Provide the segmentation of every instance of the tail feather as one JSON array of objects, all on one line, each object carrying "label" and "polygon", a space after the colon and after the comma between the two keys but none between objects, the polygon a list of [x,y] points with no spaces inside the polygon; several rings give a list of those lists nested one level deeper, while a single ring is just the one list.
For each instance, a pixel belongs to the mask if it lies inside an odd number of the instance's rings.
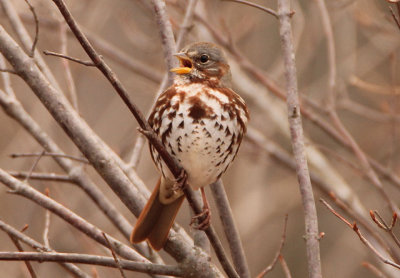
[{"label": "tail feather", "polygon": [[167,239],[169,231],[174,222],[176,216],[185,196],[180,197],[171,203],[166,205],[161,203],[159,198],[160,186],[160,180],[159,180],[149,200],[140,215],[129,240],[133,243],[137,243],[147,239],[151,245],[156,250],[160,250],[164,245]]}]

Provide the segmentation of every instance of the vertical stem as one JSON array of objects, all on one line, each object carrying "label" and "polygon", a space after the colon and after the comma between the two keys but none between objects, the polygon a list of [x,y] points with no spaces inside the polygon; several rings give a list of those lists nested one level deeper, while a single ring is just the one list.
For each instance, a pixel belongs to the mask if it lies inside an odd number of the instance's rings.
[{"label": "vertical stem", "polygon": [[316,209],[307,162],[304,142],[304,138],[300,110],[296,72],[295,59],[292,37],[292,32],[290,22],[290,9],[289,0],[278,0],[278,9],[280,25],[280,34],[284,59],[286,83],[288,116],[290,128],[291,139],[294,156],[296,164],[296,169],[305,217],[305,235],[307,254],[309,278],[318,278],[322,277],[321,269],[319,243],[318,225]]},{"label": "vertical stem", "polygon": [[227,241],[228,241],[232,259],[236,270],[241,278],[251,278],[250,273],[243,247],[237,227],[234,220],[233,215],[222,181],[218,179],[218,181],[212,184],[211,185],[212,194],[216,204],[220,218],[225,234]]}]

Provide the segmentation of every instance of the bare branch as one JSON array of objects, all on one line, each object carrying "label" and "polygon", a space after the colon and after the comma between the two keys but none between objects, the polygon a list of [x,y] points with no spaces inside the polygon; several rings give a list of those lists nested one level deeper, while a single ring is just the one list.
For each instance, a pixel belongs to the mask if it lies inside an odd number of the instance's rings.
[{"label": "bare branch", "polygon": [[15,70],[9,69],[0,68],[0,72],[9,73],[13,74],[17,74],[17,72]]},{"label": "bare branch", "polygon": [[258,274],[256,278],[261,278],[271,271],[272,271],[281,255],[284,245],[286,238],[286,231],[287,227],[288,215],[286,214],[285,216],[281,240],[278,250],[272,262],[259,274]]},{"label": "bare branch", "polygon": [[91,61],[83,61],[77,58],[72,57],[62,54],[46,50],[42,52],[46,55],[53,56],[54,56],[62,58],[78,63],[86,66],[95,67],[96,65]]},{"label": "bare branch", "polygon": [[33,41],[29,56],[33,58],[35,53],[35,49],[39,38],[39,21],[36,13],[34,8],[29,1],[30,0],[25,0],[26,4],[28,5],[31,12],[34,18],[35,24],[35,32],[34,41]]},{"label": "bare branch", "polygon": [[221,180],[219,180],[210,186],[215,203],[217,206],[221,222],[223,226],[226,238],[229,244],[230,251],[235,268],[241,278],[251,277],[250,274],[246,258],[238,230],[236,224],[234,220],[233,215],[225,190],[224,186]]},{"label": "bare branch", "polygon": [[[50,221],[50,217],[51,215],[49,210],[46,210],[45,213],[45,220],[43,236],[43,240],[45,247],[49,248],[50,249],[49,237]],[[48,188],[46,188],[45,190],[45,194],[48,198],[49,196],[50,192]]]},{"label": "bare branch", "polygon": [[300,110],[300,105],[298,93],[296,72],[295,57],[292,39],[292,34],[290,22],[290,9],[288,0],[278,0],[278,9],[280,25],[280,32],[282,47],[284,55],[287,95],[287,104],[291,138],[294,156],[296,164],[296,170],[300,188],[305,216],[305,224],[308,267],[309,277],[316,278],[322,277],[320,258],[318,225],[318,221],[310,177],[308,169],[307,161],[304,143],[304,138]]},{"label": "bare branch", "polygon": [[[370,214],[370,215],[372,219],[376,224],[378,227],[384,230],[389,233],[392,238],[398,247],[400,247],[400,241],[395,234],[393,230],[397,220],[397,213],[393,213],[393,214],[390,226],[387,224],[377,211],[372,211],[371,209]],[[379,221],[377,218],[376,220],[375,214],[379,219]]]},{"label": "bare branch", "polygon": [[279,257],[279,261],[285,274],[285,277],[287,278],[291,278],[292,276],[290,272],[289,268],[286,261],[283,256],[284,255],[280,255]]},{"label": "bare branch", "polygon": [[193,16],[196,5],[198,1],[199,0],[189,0],[187,6],[184,18],[177,37],[176,44],[176,50],[178,51],[183,47],[183,43],[188,33],[193,25],[192,24]]},{"label": "bare branch", "polygon": [[[32,172],[30,176],[30,180],[52,181],[61,182],[66,182],[75,184],[75,182],[70,176],[66,175],[61,175],[53,173],[38,173]],[[27,172],[8,171],[9,174],[16,178],[22,179],[26,179],[27,175],[28,177],[28,172]]]},{"label": "bare branch", "polygon": [[[82,254],[66,253],[58,253],[54,252],[48,253],[40,252],[0,252],[0,260],[6,260],[10,261],[14,260],[19,261],[39,261],[41,262],[46,261],[50,262],[77,263],[95,265],[117,268],[119,267],[112,257],[99,256]],[[177,266],[158,265],[154,264],[130,261],[131,260],[120,260],[120,264],[123,269],[150,274],[157,274],[181,277],[184,275],[183,271]]]},{"label": "bare branch", "polygon": [[[72,104],[76,111],[79,111],[78,101],[75,83],[72,74],[70,66],[68,59],[62,59],[62,64],[65,70],[65,78],[67,83],[68,91],[71,101]],[[66,53],[68,52],[67,47],[67,40],[68,36],[67,35],[68,29],[66,23],[61,19],[59,23],[60,45],[60,53]]]},{"label": "bare branch", "polygon": [[111,244],[110,243],[105,233],[104,232],[102,233],[108,245],[108,247],[111,251],[113,258],[115,262],[116,263],[121,275],[121,277],[126,278],[126,277],[123,271],[122,267],[120,263],[120,261],[114,251]]},{"label": "bare branch", "polygon": [[[391,9],[393,8],[389,6],[389,9],[394,20],[399,30],[400,30],[400,20],[398,16],[397,17],[393,9]],[[400,5],[398,1],[396,4],[399,8],[399,4]],[[400,14],[399,15],[400,17]]]},{"label": "bare branch", "polygon": [[35,160],[35,161],[32,166],[28,173],[28,174],[25,179],[25,180],[23,181],[27,183],[29,180],[30,176],[35,169],[41,158],[42,158],[45,151],[43,150],[37,157]]},{"label": "bare branch", "polygon": [[[241,0],[221,0],[223,1],[234,2],[250,6],[256,8],[265,12],[273,16],[277,19],[279,19],[277,12],[272,9],[247,1]],[[292,11],[290,15],[291,16],[295,13]]]},{"label": "bare branch", "polygon": [[156,22],[159,28],[163,49],[164,59],[166,62],[168,73],[168,78],[167,86],[173,83],[173,78],[174,74],[171,72],[169,70],[177,65],[177,61],[173,56],[177,51],[173,33],[171,24],[169,20],[169,17],[166,11],[166,6],[164,0],[151,0],[152,6],[154,11]]}]

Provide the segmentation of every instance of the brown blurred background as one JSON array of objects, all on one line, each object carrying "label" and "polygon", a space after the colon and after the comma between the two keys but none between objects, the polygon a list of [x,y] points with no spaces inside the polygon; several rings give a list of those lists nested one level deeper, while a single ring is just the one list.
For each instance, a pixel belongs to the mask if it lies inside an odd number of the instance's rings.
[{"label": "brown blurred background", "polygon": [[[326,1],[333,28],[336,51],[337,81],[336,92],[338,116],[365,153],[379,161],[397,175],[400,169],[399,135],[400,83],[400,32],[391,16],[387,3],[382,0]],[[238,157],[223,179],[243,243],[252,275],[256,275],[271,262],[279,245],[285,214],[289,214],[287,238],[283,254],[294,277],[307,277],[303,211],[295,173],[273,159],[258,146],[248,140],[244,140]],[[133,100],[145,113],[150,109],[165,69],[159,33],[152,11],[139,1],[127,0],[69,0],[67,3],[76,19],[92,36],[105,41],[124,52],[134,61],[140,61],[155,73],[150,79],[132,70],[109,55],[103,54],[129,92]],[[242,54],[282,88],[285,88],[278,22],[274,17],[253,8],[230,2],[199,0],[195,12],[206,18],[210,25],[232,41]],[[127,162],[130,158],[132,148],[138,135],[136,122],[112,88],[98,70],[74,63],[70,63],[76,88],[80,114],[105,142]],[[326,40],[321,21],[321,14],[315,1],[294,0],[291,5],[294,11],[293,21],[299,89],[302,96],[317,103],[321,110],[310,107],[320,119],[330,120],[324,112],[328,101],[328,66]],[[377,210],[388,220],[391,214],[387,204],[362,171],[348,165],[361,166],[353,153],[336,142],[307,119],[303,119],[307,145],[325,159],[326,165],[311,155],[310,168],[319,173],[330,186],[358,198],[365,208],[366,218],[370,209]],[[360,241],[356,235],[317,201],[320,231],[326,233],[321,242],[321,256],[324,277],[377,277],[362,266],[362,262],[367,261],[377,266],[390,277],[400,277],[400,272],[382,265]],[[235,90],[247,101],[251,114],[251,127],[262,133],[265,138],[290,151],[285,104],[239,66],[237,58],[227,51],[232,68]],[[32,158],[10,158],[11,153],[36,153],[43,150],[20,126],[0,110],[0,167],[6,170],[28,171],[34,162]],[[80,189],[70,184],[32,181],[31,185],[43,192],[47,186],[50,190],[50,196],[113,236],[122,239],[118,232]],[[21,197],[8,194],[6,187],[0,185],[0,218],[18,229],[29,223],[28,235],[42,242],[45,213],[44,209]],[[12,76],[12,87],[25,108],[67,154],[81,156],[79,152],[31,91],[18,77]],[[50,228],[50,244],[56,251],[109,255],[102,247],[53,215]],[[40,21],[39,49],[60,52],[59,22],[61,17],[51,0],[32,0]],[[146,145],[137,169],[139,175],[151,189],[158,178]],[[91,167],[87,166],[87,171],[98,185],[133,224],[136,220]],[[0,277],[29,277],[24,264],[20,262],[0,262]],[[166,4],[176,34],[182,21],[186,0],[172,0]],[[39,277],[68,277],[67,273],[55,263],[32,263]],[[186,41],[215,41],[206,26],[195,20]],[[63,66],[59,58],[44,57],[65,92],[68,88]],[[11,0],[30,33],[35,34],[32,16],[23,0]],[[63,173],[52,158],[41,158],[35,171]],[[73,37],[68,35],[68,55],[87,60],[85,53]],[[395,203],[399,204],[399,188],[382,179],[383,184]],[[16,250],[7,235],[0,232],[0,251]],[[187,230],[190,220],[187,204],[178,217],[178,222]],[[118,270],[96,267],[99,277],[118,277]],[[1,10],[0,22],[11,35],[15,36],[4,14]],[[277,266],[267,277],[284,277],[281,267]],[[276,8],[275,1],[253,1],[264,6]],[[215,211],[213,219],[219,234],[224,237]],[[315,198],[328,198],[316,189]],[[143,277],[138,274],[125,272],[130,277]],[[92,267],[82,266],[83,270],[91,271]],[[358,105],[368,110],[357,110]]]}]

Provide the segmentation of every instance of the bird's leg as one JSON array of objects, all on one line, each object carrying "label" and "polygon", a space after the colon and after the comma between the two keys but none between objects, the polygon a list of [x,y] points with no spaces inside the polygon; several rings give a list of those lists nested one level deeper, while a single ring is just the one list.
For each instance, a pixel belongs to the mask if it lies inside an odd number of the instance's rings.
[{"label": "bird's leg", "polygon": [[[192,220],[190,224],[192,226],[196,229],[202,230],[206,230],[210,225],[211,213],[210,207],[207,199],[206,196],[204,187],[200,187],[203,201],[203,209],[201,213],[196,215],[192,217]],[[194,225],[195,221],[196,221],[200,222],[196,225]]]},{"label": "bird's leg", "polygon": [[176,177],[175,183],[172,188],[173,191],[176,192],[181,192],[183,189],[186,183],[187,179],[187,174],[185,170],[183,169],[182,169],[178,177],[177,179]]}]

